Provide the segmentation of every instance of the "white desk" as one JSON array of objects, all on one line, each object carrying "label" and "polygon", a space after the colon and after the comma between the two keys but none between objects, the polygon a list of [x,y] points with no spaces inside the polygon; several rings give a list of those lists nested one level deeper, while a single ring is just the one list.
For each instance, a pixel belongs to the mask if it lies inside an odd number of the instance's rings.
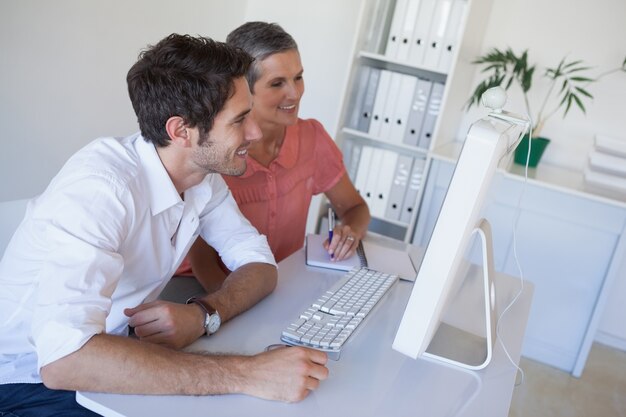
[{"label": "white desk", "polygon": [[[506,357],[501,345],[497,342],[491,364],[485,369],[477,372],[465,371],[422,359],[412,360],[393,350],[391,346],[400,319],[412,287],[411,283],[401,281],[392,288],[344,347],[339,361],[329,361],[330,377],[301,403],[289,404],[262,400],[242,395],[210,396],[199,397],[122,395],[79,392],[76,398],[82,405],[106,416],[244,416],[248,415],[297,416],[416,416],[507,416],[511,400],[516,370]],[[266,346],[280,342],[280,333],[291,319],[341,276],[341,272],[305,266],[302,249],[279,264],[279,284],[273,293],[250,310],[223,325],[217,334],[199,339],[188,350],[251,354],[263,351]],[[500,334],[512,358],[518,363],[532,295],[532,286],[526,286],[523,294],[502,320]],[[498,276],[496,280],[499,306],[505,307],[518,290],[519,282],[507,276]]]}]

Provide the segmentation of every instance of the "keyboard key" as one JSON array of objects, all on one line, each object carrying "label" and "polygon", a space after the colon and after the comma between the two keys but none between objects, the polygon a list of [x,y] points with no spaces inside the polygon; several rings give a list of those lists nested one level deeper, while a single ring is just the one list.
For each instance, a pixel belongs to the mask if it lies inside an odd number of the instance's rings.
[{"label": "keyboard key", "polygon": [[370,313],[375,305],[389,289],[398,280],[397,276],[382,273],[365,268],[349,271],[298,316],[282,333],[281,339],[287,343],[294,345],[301,345],[323,350],[329,353],[330,359],[338,359],[341,348],[350,336]]}]

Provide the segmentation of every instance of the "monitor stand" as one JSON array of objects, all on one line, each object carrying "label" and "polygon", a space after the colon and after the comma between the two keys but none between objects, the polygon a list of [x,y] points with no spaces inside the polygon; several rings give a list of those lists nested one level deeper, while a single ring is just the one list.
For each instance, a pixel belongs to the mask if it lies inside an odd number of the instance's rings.
[{"label": "monitor stand", "polygon": [[[491,227],[486,219],[481,219],[474,231],[480,237],[482,252],[482,274],[476,274],[478,267],[474,265],[468,268],[466,272],[462,274],[459,291],[449,300],[455,307],[451,309],[449,305],[423,357],[440,361],[472,370],[478,370],[487,366],[491,359],[496,336],[496,328],[495,297],[493,248]],[[467,313],[478,308],[481,310],[479,314],[484,317],[484,322],[480,322],[477,329],[475,323],[467,323]],[[458,310],[461,314],[456,316],[447,313],[453,310]]]}]

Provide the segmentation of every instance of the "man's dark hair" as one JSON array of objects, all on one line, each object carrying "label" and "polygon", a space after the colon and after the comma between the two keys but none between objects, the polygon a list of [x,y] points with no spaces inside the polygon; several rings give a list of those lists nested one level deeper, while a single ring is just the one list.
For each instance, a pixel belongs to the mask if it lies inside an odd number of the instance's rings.
[{"label": "man's dark hair", "polygon": [[227,37],[226,43],[241,49],[251,55],[254,60],[248,71],[247,76],[250,89],[254,92],[254,85],[260,76],[259,62],[273,54],[294,49],[298,49],[296,42],[279,24],[255,21],[246,23],[233,30]]},{"label": "man's dark hair", "polygon": [[166,122],[170,117],[180,116],[189,127],[198,127],[202,142],[206,139],[213,125],[214,118],[222,109],[227,101],[234,93],[234,79],[245,76],[252,60],[248,54],[237,48],[203,37],[194,37],[187,35],[172,34],[141,52],[138,61],[132,66],[127,75],[128,91],[143,137],[158,146],[166,146],[171,142],[165,128]]}]

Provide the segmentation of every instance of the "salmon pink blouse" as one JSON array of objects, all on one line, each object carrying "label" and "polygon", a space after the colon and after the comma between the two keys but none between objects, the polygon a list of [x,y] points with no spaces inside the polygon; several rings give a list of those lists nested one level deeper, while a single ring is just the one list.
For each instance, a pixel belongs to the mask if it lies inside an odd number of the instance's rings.
[{"label": "salmon pink blouse", "polygon": [[[223,176],[243,214],[259,232],[267,237],[271,249],[278,262],[295,252],[303,246],[308,212],[312,196],[328,191],[346,174],[341,152],[335,143],[319,122],[313,119],[299,119],[296,125],[287,127],[285,138],[277,157],[267,168],[249,156],[246,171],[241,177]],[[187,275],[191,272],[187,258],[176,274]]]}]

